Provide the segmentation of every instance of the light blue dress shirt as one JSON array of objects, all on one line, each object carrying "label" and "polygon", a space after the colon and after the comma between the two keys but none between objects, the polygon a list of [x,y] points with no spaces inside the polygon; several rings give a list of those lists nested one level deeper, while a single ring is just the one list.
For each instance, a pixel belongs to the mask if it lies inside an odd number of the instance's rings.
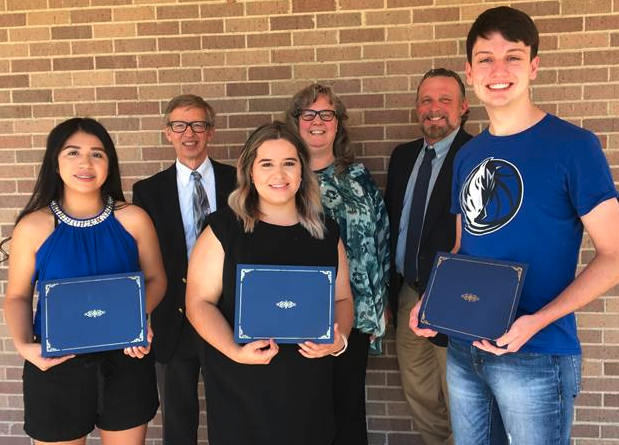
[{"label": "light blue dress shirt", "polygon": [[[414,188],[420,166],[422,162],[425,149],[429,145],[426,141],[416,160],[407,184],[399,226],[398,237],[396,246],[395,261],[397,272],[401,274],[403,273],[406,243],[409,222],[410,210]],[[426,209],[435,183],[450,147],[459,130],[459,126],[444,139],[431,146],[435,149],[436,156],[432,161],[432,171],[428,187],[425,209]]]}]

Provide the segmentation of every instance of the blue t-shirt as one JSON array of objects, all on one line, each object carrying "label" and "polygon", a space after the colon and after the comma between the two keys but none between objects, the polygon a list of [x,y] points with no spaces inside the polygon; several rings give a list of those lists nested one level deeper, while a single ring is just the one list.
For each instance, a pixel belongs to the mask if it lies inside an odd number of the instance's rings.
[{"label": "blue t-shirt", "polygon": [[[580,219],[602,202],[617,195],[609,167],[595,134],[548,114],[532,127],[520,133],[507,136],[492,136],[487,129],[466,144],[458,153],[455,160],[452,193],[452,213],[462,214],[462,235],[460,253],[470,255],[529,263],[529,266],[516,317],[536,312],[559,295],[574,279],[583,231],[583,226]],[[520,351],[559,354],[579,354],[580,350],[574,314],[569,314],[541,330],[522,347]]]}]

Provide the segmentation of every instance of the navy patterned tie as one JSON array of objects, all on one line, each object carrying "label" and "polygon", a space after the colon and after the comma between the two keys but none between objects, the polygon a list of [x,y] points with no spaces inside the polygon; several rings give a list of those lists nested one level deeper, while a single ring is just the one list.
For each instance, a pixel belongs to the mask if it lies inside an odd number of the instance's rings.
[{"label": "navy patterned tie", "polygon": [[194,181],[194,190],[192,199],[194,219],[196,234],[196,239],[200,234],[206,217],[210,212],[210,207],[207,195],[201,181],[201,173],[192,170],[191,175]]},{"label": "navy patterned tie", "polygon": [[409,285],[414,285],[418,279],[417,259],[424,218],[428,187],[432,171],[432,159],[437,155],[433,148],[428,146],[425,151],[421,165],[418,172],[413,192],[413,196],[410,211],[406,243],[404,263],[404,278]]}]

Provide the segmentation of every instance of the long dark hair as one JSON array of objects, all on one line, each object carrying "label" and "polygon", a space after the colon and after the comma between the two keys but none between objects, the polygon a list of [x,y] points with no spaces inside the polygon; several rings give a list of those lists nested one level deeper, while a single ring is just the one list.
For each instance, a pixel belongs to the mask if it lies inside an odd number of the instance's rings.
[{"label": "long dark hair", "polygon": [[54,200],[61,200],[63,193],[64,185],[58,171],[59,166],[58,161],[59,154],[67,140],[75,133],[82,132],[95,136],[102,142],[104,150],[108,158],[108,175],[101,188],[101,196],[104,203],[110,196],[116,201],[125,201],[121,183],[120,171],[116,149],[109,133],[98,121],[90,118],[72,118],[59,124],[49,133],[42,165],[30,199],[24,208],[18,215],[15,221],[15,225],[25,216],[35,211],[46,207]]}]

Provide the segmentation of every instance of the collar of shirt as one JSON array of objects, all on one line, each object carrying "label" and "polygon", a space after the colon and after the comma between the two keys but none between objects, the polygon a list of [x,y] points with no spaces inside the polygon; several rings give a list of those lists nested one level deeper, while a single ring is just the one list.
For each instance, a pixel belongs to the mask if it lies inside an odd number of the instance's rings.
[{"label": "collar of shirt", "polygon": [[[458,127],[453,131],[448,136],[432,145],[431,145],[434,149],[436,153],[436,157],[433,163],[438,159],[439,159],[446,155],[449,149],[459,130],[459,127]],[[422,154],[427,147],[430,146],[424,138],[424,149],[420,155],[422,158],[424,154]]]},{"label": "collar of shirt", "polygon": [[[208,156],[204,161],[195,171],[199,172],[202,178],[203,184],[209,184],[214,183],[214,176],[212,164]],[[176,164],[177,176],[182,186],[185,187],[187,186],[190,180],[192,180],[191,176],[192,170],[183,164],[177,159]]]}]

